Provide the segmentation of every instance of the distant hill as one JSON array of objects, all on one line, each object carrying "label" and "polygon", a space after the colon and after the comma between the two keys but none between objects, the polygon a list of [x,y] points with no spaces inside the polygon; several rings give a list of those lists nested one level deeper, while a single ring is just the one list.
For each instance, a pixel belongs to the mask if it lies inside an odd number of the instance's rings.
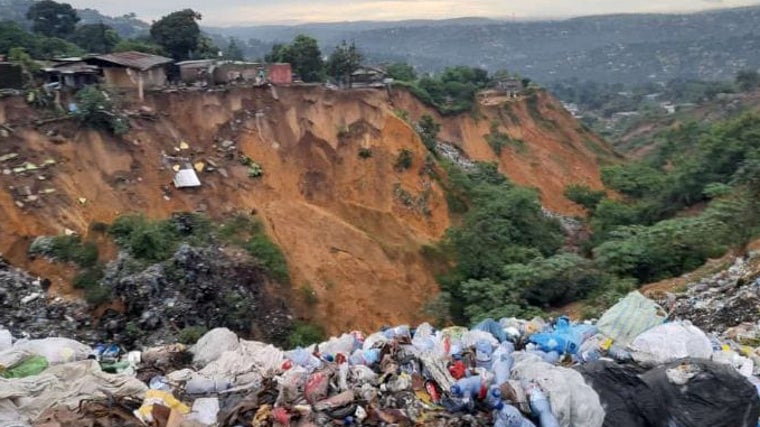
[{"label": "distant hill", "polygon": [[[150,24],[140,20],[133,14],[129,14],[118,17],[111,17],[100,14],[97,10],[91,9],[78,9],[77,12],[83,24],[91,24],[102,23],[110,26],[116,30],[121,37],[133,37],[149,31]],[[0,21],[15,21],[29,28],[29,23],[26,19],[26,13],[29,8],[34,2],[33,0],[0,0]]]},{"label": "distant hill", "polygon": [[545,83],[574,77],[599,81],[634,83],[648,81],[663,81],[678,77],[709,80],[731,78],[739,69],[760,67],[760,6],[689,14],[642,14],[595,16],[556,21],[514,22],[476,18],[436,21],[364,22],[278,26],[207,28],[207,32],[236,37],[245,41],[253,40],[248,55],[259,56],[273,42],[291,40],[298,32],[313,35],[327,51],[343,39],[355,40],[371,61],[407,61],[424,71],[438,70],[448,65],[469,64],[483,67],[492,71],[504,68],[519,72]]}]

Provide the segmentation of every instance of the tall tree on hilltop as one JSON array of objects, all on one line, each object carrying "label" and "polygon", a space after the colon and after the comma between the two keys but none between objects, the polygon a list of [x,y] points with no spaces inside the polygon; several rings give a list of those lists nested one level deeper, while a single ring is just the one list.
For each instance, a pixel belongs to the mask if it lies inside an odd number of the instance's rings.
[{"label": "tall tree on hilltop", "polygon": [[170,56],[176,60],[184,60],[190,58],[198,48],[201,33],[197,21],[202,19],[201,14],[191,9],[186,9],[174,12],[153,23],[150,30],[151,37],[155,42],[163,47],[168,52]]},{"label": "tall tree on hilltop", "polygon": [[237,38],[231,38],[229,43],[227,47],[224,52],[224,58],[229,60],[240,61],[244,60],[244,55],[243,51],[239,45]]},{"label": "tall tree on hilltop", "polygon": [[291,44],[286,45],[280,44],[276,44],[272,47],[272,51],[266,55],[265,60],[270,63],[279,62],[286,62],[291,64],[294,73],[298,74],[304,82],[318,82],[323,80],[324,72],[324,63],[322,58],[322,54],[315,39],[302,34],[297,36]]},{"label": "tall tree on hilltop", "polygon": [[27,12],[26,16],[32,23],[32,30],[36,33],[49,37],[68,38],[75,30],[76,25],[80,20],[76,12],[69,3],[58,3],[52,0],[43,0],[34,3]]},{"label": "tall tree on hilltop", "polygon": [[79,46],[89,53],[110,53],[119,42],[120,38],[114,29],[107,25],[101,23],[97,24],[85,24],[77,27],[70,40]]},{"label": "tall tree on hilltop", "polygon": [[351,87],[352,83],[352,74],[360,67],[363,56],[356,47],[354,42],[348,43],[344,40],[334,51],[328,60],[327,67],[330,75],[339,80],[341,79]]}]

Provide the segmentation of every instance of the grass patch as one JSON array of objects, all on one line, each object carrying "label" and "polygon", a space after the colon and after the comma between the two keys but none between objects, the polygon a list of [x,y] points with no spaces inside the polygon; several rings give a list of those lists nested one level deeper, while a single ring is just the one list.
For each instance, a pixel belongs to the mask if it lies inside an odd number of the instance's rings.
[{"label": "grass patch", "polygon": [[264,233],[257,234],[249,239],[244,246],[248,253],[259,261],[265,270],[278,280],[285,283],[289,282],[290,278],[286,260],[283,253]]},{"label": "grass patch", "polygon": [[301,298],[305,304],[313,307],[319,303],[319,299],[317,294],[313,287],[308,282],[301,287],[299,291],[301,295]]},{"label": "grass patch", "polygon": [[370,148],[366,148],[362,147],[361,149],[360,147],[358,154],[361,159],[367,159],[371,158],[373,154]]},{"label": "grass patch", "polygon": [[294,329],[290,334],[288,340],[291,348],[300,347],[306,347],[310,345],[322,342],[325,337],[325,332],[323,328],[316,324],[304,322],[299,322],[294,325]]},{"label": "grass patch", "polygon": [[400,150],[394,165],[394,169],[400,172],[408,169],[412,167],[413,163],[413,153],[409,150],[405,148],[405,149]]},{"label": "grass patch", "polygon": [[194,344],[209,330],[204,326],[190,326],[184,328],[179,332],[178,336],[178,340],[180,343],[188,345]]},{"label": "grass patch", "polygon": [[497,123],[492,123],[490,133],[484,137],[494,153],[499,157],[505,147],[513,147],[517,152],[522,153],[527,152],[527,146],[523,140],[515,139],[511,138],[508,134],[499,131]]}]

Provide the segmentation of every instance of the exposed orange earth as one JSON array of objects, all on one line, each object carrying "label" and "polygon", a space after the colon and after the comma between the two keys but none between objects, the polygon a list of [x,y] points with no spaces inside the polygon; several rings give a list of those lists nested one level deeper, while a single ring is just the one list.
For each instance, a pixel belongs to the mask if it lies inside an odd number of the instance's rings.
[{"label": "exposed orange earth", "polygon": [[[439,240],[452,222],[440,184],[421,172],[427,152],[412,126],[397,116],[398,111],[407,111],[411,122],[431,113],[442,126],[440,139],[458,146],[471,160],[498,161],[500,170],[517,183],[539,188],[543,204],[551,211],[578,216],[582,211],[562,195],[565,185],[578,182],[600,189],[599,163],[616,159],[605,143],[585,129],[550,96],[541,90],[527,99],[482,99],[476,112],[443,118],[405,91],[362,89],[341,91],[312,86],[270,88],[233,88],[215,91],[151,92],[144,103],[130,106],[136,111],[142,104],[156,113],[154,120],[134,116],[130,132],[119,138],[104,132],[81,128],[69,120],[34,127],[30,122],[40,113],[27,105],[22,97],[0,98],[0,120],[15,131],[0,139],[0,156],[16,152],[19,157],[0,163],[0,184],[0,252],[15,265],[52,280],[51,295],[76,297],[68,284],[75,271],[71,267],[27,258],[26,251],[34,236],[72,231],[85,235],[94,222],[108,223],[123,212],[141,212],[152,218],[164,218],[178,211],[203,211],[215,219],[234,212],[255,212],[287,257],[292,278],[291,297],[297,300],[300,287],[313,288],[319,302],[302,314],[322,323],[329,332],[376,328],[382,325],[423,321],[422,306],[439,291],[433,275],[420,254],[421,246]],[[206,168],[199,176],[203,187],[181,191],[172,187],[173,165],[202,162]],[[514,139],[523,139],[525,148],[506,147],[497,159],[485,138],[493,125]],[[243,154],[263,167],[264,176],[251,179],[238,154]],[[399,172],[393,167],[402,148],[412,151],[413,167]],[[56,163],[37,170],[15,174],[12,169],[27,162],[40,166],[50,158]],[[101,252],[114,258],[116,249],[100,238]],[[358,154],[362,147],[372,154],[365,159]]]}]

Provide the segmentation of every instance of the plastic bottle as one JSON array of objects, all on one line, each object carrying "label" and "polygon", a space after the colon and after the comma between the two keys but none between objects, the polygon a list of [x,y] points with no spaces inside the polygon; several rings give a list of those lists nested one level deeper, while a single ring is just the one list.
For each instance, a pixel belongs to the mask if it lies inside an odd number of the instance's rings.
[{"label": "plastic bottle", "polygon": [[530,421],[524,418],[518,409],[513,406],[502,403],[494,412],[494,427],[535,427],[535,425]]},{"label": "plastic bottle", "polygon": [[474,398],[482,398],[486,396],[487,387],[483,380],[480,376],[473,376],[459,379],[452,385],[451,390],[452,395],[456,397]]},{"label": "plastic bottle", "polygon": [[477,341],[475,345],[476,357],[476,367],[485,369],[490,371],[493,361],[493,348],[491,344],[488,340],[481,339]]},{"label": "plastic bottle", "polygon": [[297,349],[292,351],[288,354],[288,358],[292,361],[293,365],[300,366],[304,368],[310,373],[318,369],[322,366],[322,361],[317,357],[307,350],[302,348]]},{"label": "plastic bottle", "polygon": [[360,365],[371,366],[379,361],[380,357],[380,349],[374,349],[362,350],[357,350],[350,356],[348,360],[350,365]]},{"label": "plastic bottle", "polygon": [[514,362],[512,356],[507,354],[504,354],[498,359],[493,362],[493,367],[492,369],[495,377],[494,381],[496,386],[500,386],[505,383],[510,379],[511,370]]},{"label": "plastic bottle", "polygon": [[529,397],[531,409],[535,416],[539,418],[539,425],[542,427],[559,427],[560,425],[553,413],[552,413],[550,404],[544,393],[536,386],[531,386],[529,389]]}]

